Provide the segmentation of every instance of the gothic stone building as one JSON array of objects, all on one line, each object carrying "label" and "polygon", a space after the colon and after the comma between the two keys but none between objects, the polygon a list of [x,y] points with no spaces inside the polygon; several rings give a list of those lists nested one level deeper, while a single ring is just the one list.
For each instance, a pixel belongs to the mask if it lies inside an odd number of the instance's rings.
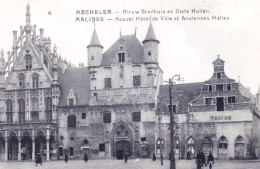
[{"label": "gothic stone building", "polygon": [[[58,55],[56,46],[52,47],[50,38],[44,37],[44,30],[40,28],[40,35],[37,35],[36,26],[32,26],[30,22],[30,8],[28,4],[26,15],[26,26],[21,26],[19,38],[16,31],[13,32],[13,40],[12,53],[8,52],[8,58],[5,64],[4,52],[1,52],[0,67],[0,160],[23,160],[34,159],[38,152],[45,160],[54,159],[62,159],[67,152],[71,159],[81,159],[85,153],[91,158],[111,158],[122,159],[124,154],[139,157],[150,157],[154,152],[159,155],[159,143],[162,142],[164,156],[168,156],[170,150],[169,111],[169,85],[163,85],[163,73],[159,66],[158,59],[158,43],[151,23],[145,39],[140,43],[135,34],[120,36],[113,45],[104,52],[95,29],[87,49],[88,55],[88,66],[73,67]],[[175,149],[176,157],[186,157],[186,152],[190,151],[194,157],[198,151],[211,152],[218,158],[241,158],[248,157],[251,147],[252,126],[254,102],[254,97],[242,85],[227,77],[224,71],[224,61],[218,59],[213,62],[214,72],[213,77],[206,82],[186,84],[177,84],[172,86],[174,116],[176,125],[175,140]],[[162,123],[162,138],[159,137],[159,117]]]},{"label": "gothic stone building", "polygon": [[17,31],[13,31],[13,41],[12,52],[7,52],[8,56],[7,62],[5,62],[3,49],[1,52],[0,65],[0,122],[0,160],[22,160],[35,159],[35,154],[41,153],[43,159],[49,160],[51,156],[56,156],[58,123],[57,122],[57,111],[60,95],[60,90],[58,74],[62,73],[62,69],[68,67],[67,63],[57,56],[57,50],[55,45],[52,52],[51,39],[44,36],[44,30],[40,28],[40,35],[36,35],[36,25],[32,26],[30,22],[30,8],[28,4],[26,15],[26,25],[20,27],[20,35],[18,36]]}]

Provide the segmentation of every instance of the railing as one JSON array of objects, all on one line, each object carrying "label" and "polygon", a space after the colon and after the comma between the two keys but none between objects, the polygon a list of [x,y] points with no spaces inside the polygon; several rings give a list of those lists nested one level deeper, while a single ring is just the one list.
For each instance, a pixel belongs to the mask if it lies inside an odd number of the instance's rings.
[{"label": "railing", "polygon": [[17,121],[13,121],[12,123],[5,121],[0,121],[0,124],[20,124],[35,123],[42,123],[40,124],[45,123],[57,123],[57,120],[55,119],[51,119],[53,120],[31,120]]}]

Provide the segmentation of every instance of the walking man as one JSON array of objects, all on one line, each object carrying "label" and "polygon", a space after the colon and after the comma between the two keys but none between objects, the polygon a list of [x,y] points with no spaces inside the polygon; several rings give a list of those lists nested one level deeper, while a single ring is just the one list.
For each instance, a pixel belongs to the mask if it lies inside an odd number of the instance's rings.
[{"label": "walking man", "polygon": [[207,163],[209,164],[209,169],[212,169],[214,162],[214,158],[212,154],[210,152],[209,154]]},{"label": "walking man", "polygon": [[65,156],[64,161],[65,159],[65,163],[68,163],[68,154],[66,152]]},{"label": "walking man", "polygon": [[206,167],[207,166],[206,162],[206,158],[203,152],[201,152],[201,154],[202,166],[203,168],[203,163]]},{"label": "walking man", "polygon": [[126,164],[128,160],[128,156],[127,153],[124,154],[125,162]]}]

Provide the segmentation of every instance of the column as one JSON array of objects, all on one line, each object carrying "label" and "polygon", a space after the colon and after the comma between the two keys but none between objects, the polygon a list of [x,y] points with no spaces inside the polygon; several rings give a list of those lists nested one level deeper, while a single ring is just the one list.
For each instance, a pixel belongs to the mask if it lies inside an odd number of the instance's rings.
[{"label": "column", "polygon": [[47,129],[46,134],[46,159],[47,161],[50,160],[50,154],[49,147],[50,133],[49,129]]},{"label": "column", "polygon": [[22,154],[21,145],[21,136],[18,136],[18,161],[21,161],[21,152]]},{"label": "column", "polygon": [[32,132],[32,160],[35,160],[35,140],[34,129]]},{"label": "column", "polygon": [[8,161],[8,138],[6,136],[5,141],[5,161]]},{"label": "column", "polygon": [[49,147],[49,138],[46,138],[46,159],[47,161],[50,160],[50,156]]}]

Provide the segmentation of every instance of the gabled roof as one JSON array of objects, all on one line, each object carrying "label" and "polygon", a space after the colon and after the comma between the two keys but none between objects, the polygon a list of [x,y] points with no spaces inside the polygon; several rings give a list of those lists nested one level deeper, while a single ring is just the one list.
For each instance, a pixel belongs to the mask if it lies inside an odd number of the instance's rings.
[{"label": "gabled roof", "polygon": [[[174,84],[172,87],[172,98],[173,96],[172,102],[179,102],[177,109],[177,113],[187,113],[188,111],[188,105],[191,101],[199,96],[201,92],[201,88],[203,84],[203,82],[197,82],[199,83],[194,83],[178,84]],[[167,111],[167,106],[170,104],[169,99],[169,85],[161,85],[159,91],[159,98],[160,110],[163,112]]]},{"label": "gabled roof", "polygon": [[109,65],[117,63],[118,57],[117,58],[117,53],[119,49],[119,47],[122,43],[124,45],[128,54],[132,61],[132,63],[142,63],[143,61],[143,47],[142,45],[135,35],[123,35],[125,36],[121,36],[103,55],[103,59],[101,65],[104,66],[109,66]]},{"label": "gabled roof", "polygon": [[99,38],[98,38],[96,30],[94,29],[90,43],[87,47],[87,48],[91,46],[97,46],[103,48],[103,47],[100,43]]},{"label": "gabled roof", "polygon": [[146,37],[143,41],[143,43],[147,41],[156,41],[158,43],[160,42],[156,39],[154,31],[152,24],[153,23],[150,23]]},{"label": "gabled roof", "polygon": [[88,105],[90,96],[90,88],[89,75],[88,68],[86,67],[73,67],[75,68],[70,68],[66,69],[64,73],[62,74],[60,79],[61,95],[59,105],[60,107],[65,106],[67,106],[67,98],[71,89],[73,89],[74,92],[77,98],[77,104],[76,106],[84,105]]}]

